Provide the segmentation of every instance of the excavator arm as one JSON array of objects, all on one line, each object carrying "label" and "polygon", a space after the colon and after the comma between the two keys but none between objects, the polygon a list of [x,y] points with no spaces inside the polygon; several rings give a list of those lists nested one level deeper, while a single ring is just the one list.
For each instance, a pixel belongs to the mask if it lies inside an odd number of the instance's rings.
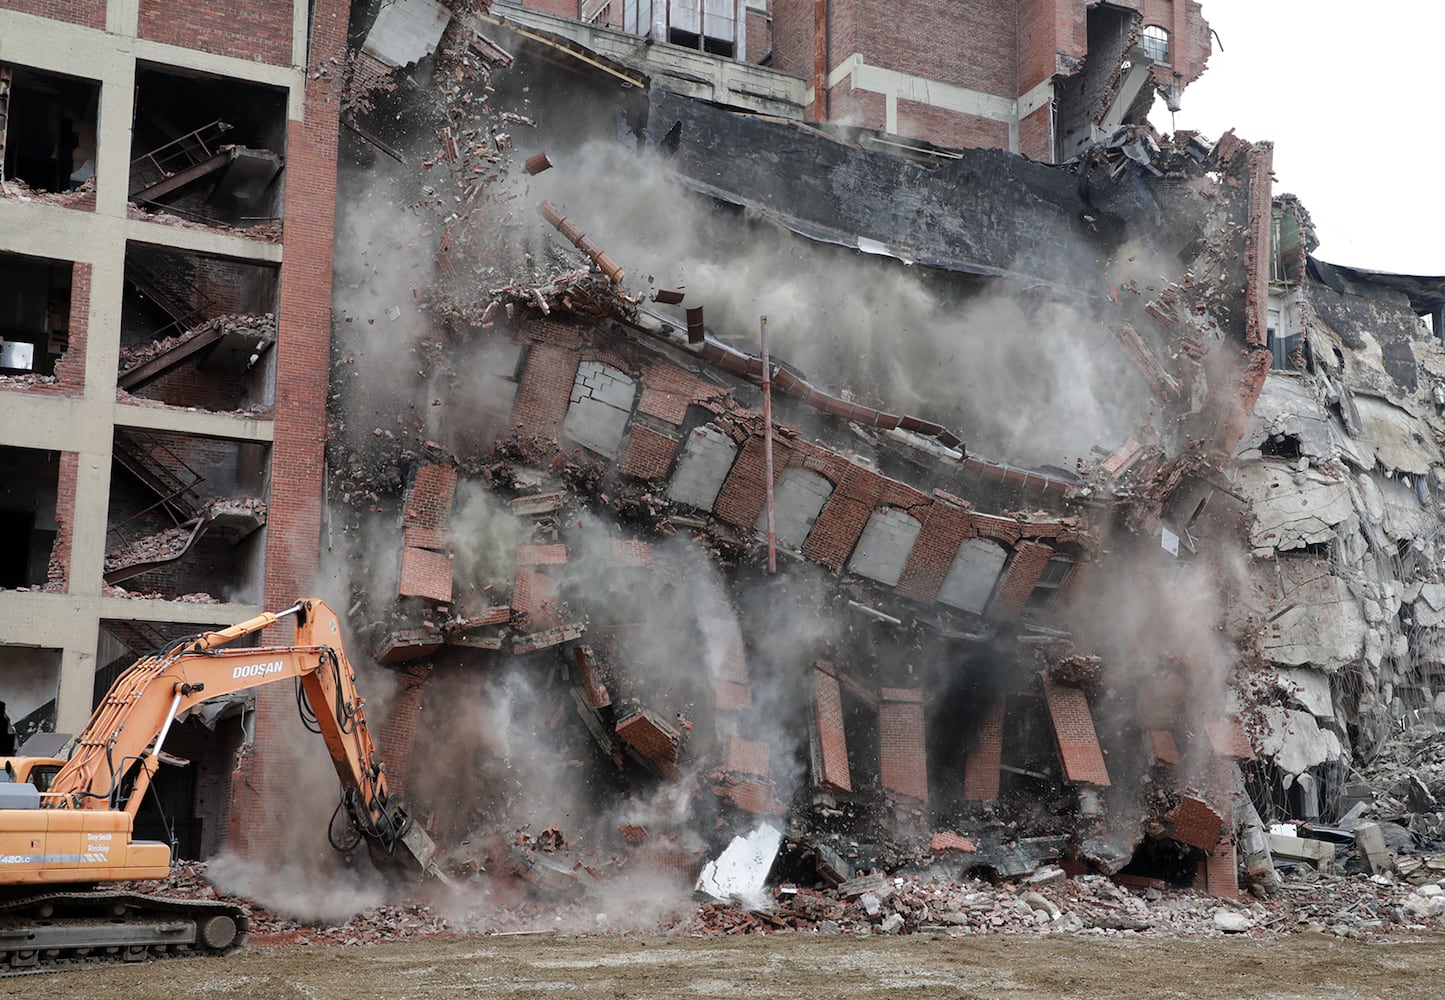
[{"label": "excavator arm", "polygon": [[[183,640],[136,662],[118,678],[77,740],[75,752],[53,780],[40,805],[46,809],[124,811],[133,819],[159,764],[159,754],[176,716],[208,699],[289,679],[300,680],[303,721],[322,737],[342,785],[342,802],[353,829],[392,855],[401,844],[423,869],[435,873],[433,842],[388,793],[384,769],[378,759],[335,613],[321,600],[307,599],[280,613],[266,613],[236,625]],[[227,647],[231,643],[295,615],[297,643],[287,646]],[[333,832],[332,845],[347,850],[356,843],[338,843]]]}]

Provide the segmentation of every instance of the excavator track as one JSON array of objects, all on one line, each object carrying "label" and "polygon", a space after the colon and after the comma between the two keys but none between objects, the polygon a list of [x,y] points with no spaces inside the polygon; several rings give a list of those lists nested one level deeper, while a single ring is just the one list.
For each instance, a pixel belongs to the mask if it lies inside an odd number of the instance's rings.
[{"label": "excavator track", "polygon": [[0,900],[0,977],[24,974],[78,961],[142,961],[155,957],[191,954],[225,954],[243,947],[249,932],[249,916],[243,908],[230,903],[148,896],[129,892],[83,891],[39,894]]}]

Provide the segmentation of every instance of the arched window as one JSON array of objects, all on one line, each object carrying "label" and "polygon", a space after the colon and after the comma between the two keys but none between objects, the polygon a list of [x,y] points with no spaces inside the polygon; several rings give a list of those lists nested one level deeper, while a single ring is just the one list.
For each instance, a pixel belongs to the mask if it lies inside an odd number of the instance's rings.
[{"label": "arched window", "polygon": [[982,538],[970,538],[962,542],[936,597],[941,602],[973,613],[982,613],[1001,573],[1009,551],[993,540]]},{"label": "arched window", "polygon": [[[783,471],[775,486],[774,520],[775,532],[778,544],[791,549],[801,549],[824,505],[834,490],[833,484],[825,477],[815,471],[797,466],[790,466]],[[765,508],[755,521],[755,531],[766,532],[767,513]]]},{"label": "arched window", "polygon": [[1139,44],[1147,56],[1156,63],[1165,64],[1170,64],[1170,36],[1168,31],[1159,25],[1147,25],[1142,28],[1139,40]]}]

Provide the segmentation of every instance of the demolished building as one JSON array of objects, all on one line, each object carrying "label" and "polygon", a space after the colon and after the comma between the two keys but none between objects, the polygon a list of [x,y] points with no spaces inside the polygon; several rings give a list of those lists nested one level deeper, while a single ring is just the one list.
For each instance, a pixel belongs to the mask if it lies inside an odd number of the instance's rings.
[{"label": "demolished building", "polygon": [[[1208,58],[1208,30],[1195,3],[1018,4],[989,23],[992,56],[965,68],[923,51],[900,56],[830,4],[318,3],[303,33],[287,13],[253,38],[212,24],[193,41],[142,9],[124,57],[80,65],[117,27],[79,12],[70,27],[0,2],[0,65],[55,78],[56,115],[89,115],[69,171],[7,168],[5,285],[35,353],[0,377],[12,518],[32,542],[5,582],[5,686],[33,729],[76,729],[115,671],[148,647],[321,587],[334,589],[387,686],[387,770],[461,871],[484,872],[496,897],[566,898],[600,879],[662,876],[685,888],[734,835],[771,823],[781,876],[857,896],[884,870],[1016,877],[1042,864],[1230,895],[1269,867],[1259,845],[1270,820],[1338,820],[1401,722],[1433,726],[1439,687],[1436,546],[1442,280],[1337,268],[1313,258],[1309,216],[1271,188],[1269,144],[1154,133],[1144,118],[1156,93],[1174,103]],[[197,771],[159,787],[196,833],[183,853],[298,851],[258,816],[320,807],[290,798],[289,695],[269,692],[177,727]],[[131,153],[110,158],[132,126],[94,92],[135,86]]]}]

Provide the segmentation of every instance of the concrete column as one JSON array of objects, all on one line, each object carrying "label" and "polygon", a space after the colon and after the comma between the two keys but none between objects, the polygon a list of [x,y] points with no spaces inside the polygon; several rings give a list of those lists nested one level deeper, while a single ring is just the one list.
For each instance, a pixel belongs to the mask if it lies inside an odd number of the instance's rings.
[{"label": "concrete column", "polygon": [[308,28],[310,0],[293,0],[294,13],[292,39],[292,65],[298,68],[304,68],[308,63],[308,55],[309,43]]},{"label": "concrete column", "polygon": [[87,723],[91,715],[98,636],[98,625],[93,619],[86,622],[86,632],[68,640],[62,654],[60,679],[57,701],[56,732],[78,733]]},{"label": "concrete column", "polygon": [[97,214],[122,218],[126,216],[135,82],[135,62],[126,54],[118,54],[118,58],[97,69],[102,70],[97,129]]},{"label": "concrete column", "polygon": [[106,29],[108,33],[130,37],[135,37],[138,30],[139,0],[108,0],[106,16]]},{"label": "concrete column", "polygon": [[106,533],[111,455],[111,432],[107,426],[97,429],[94,444],[79,453],[73,522],[71,526],[71,559],[69,569],[69,593],[79,596],[97,596],[100,592],[106,543]]}]

